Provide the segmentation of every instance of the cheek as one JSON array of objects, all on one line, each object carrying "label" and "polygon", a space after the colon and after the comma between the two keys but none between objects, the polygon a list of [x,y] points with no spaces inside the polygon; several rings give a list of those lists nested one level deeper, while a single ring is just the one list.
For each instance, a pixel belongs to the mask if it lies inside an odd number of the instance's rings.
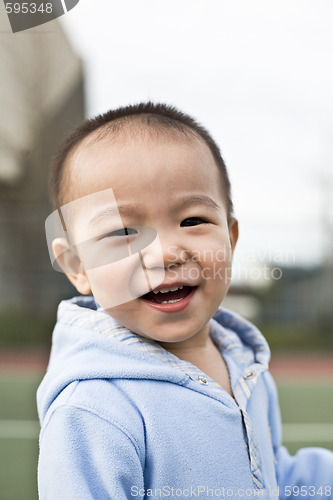
[{"label": "cheek", "polygon": [[145,268],[142,259],[138,253],[131,256],[113,263],[96,267],[86,271],[89,283],[93,294],[97,302],[105,309],[109,309],[134,300],[147,293],[162,282],[165,274],[164,268],[159,268],[151,270]]},{"label": "cheek", "polygon": [[232,253],[230,242],[223,241],[223,243],[219,242],[213,242],[209,248],[202,249],[199,255],[201,269],[203,276],[209,283],[213,282],[214,286],[217,285],[224,287],[229,285],[231,277]]},{"label": "cheek", "polygon": [[202,264],[200,265],[209,266],[214,264],[222,267],[229,266],[232,259],[232,252],[231,245],[229,239],[223,238],[213,238],[201,245],[201,248],[198,248],[197,251],[193,252],[193,259],[198,261]]},{"label": "cheek", "polygon": [[92,292],[96,300],[105,310],[131,301],[137,298],[141,295],[149,291],[149,287],[146,275],[143,268],[138,254],[110,264],[97,267],[93,269],[87,270],[87,275]]}]

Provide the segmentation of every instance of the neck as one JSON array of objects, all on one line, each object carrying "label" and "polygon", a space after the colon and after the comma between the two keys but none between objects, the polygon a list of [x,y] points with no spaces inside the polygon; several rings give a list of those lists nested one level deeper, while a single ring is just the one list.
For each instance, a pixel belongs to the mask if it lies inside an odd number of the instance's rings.
[{"label": "neck", "polygon": [[203,355],[211,350],[213,346],[215,350],[215,346],[209,335],[209,324],[207,327],[197,334],[189,339],[179,342],[159,342],[160,345],[169,352],[175,355],[179,358],[185,360],[190,360],[189,358],[199,355]]}]

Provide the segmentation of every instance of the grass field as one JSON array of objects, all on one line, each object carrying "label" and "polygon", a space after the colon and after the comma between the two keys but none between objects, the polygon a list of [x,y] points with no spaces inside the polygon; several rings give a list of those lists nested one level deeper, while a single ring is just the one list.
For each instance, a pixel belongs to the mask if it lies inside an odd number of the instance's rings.
[{"label": "grass field", "polygon": [[[0,500],[37,500],[36,474],[38,450],[38,433],[37,414],[35,404],[35,395],[41,376],[32,372],[16,374],[4,372],[0,374]],[[298,448],[305,446],[322,446],[333,450],[333,381],[327,382],[322,379],[317,379],[313,381],[297,379],[281,379],[278,384],[284,427],[285,443],[291,453],[295,453]]]}]

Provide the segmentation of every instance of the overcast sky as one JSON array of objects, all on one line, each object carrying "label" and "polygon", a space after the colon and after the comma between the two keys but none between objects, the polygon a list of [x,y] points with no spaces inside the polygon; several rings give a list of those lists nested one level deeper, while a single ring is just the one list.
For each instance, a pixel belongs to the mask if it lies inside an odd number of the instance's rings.
[{"label": "overcast sky", "polygon": [[88,114],[93,115],[113,107],[148,99],[170,103],[193,115],[209,129],[221,148],[230,173],[237,216],[240,224],[240,239],[235,258],[236,274],[242,274],[244,267],[256,260],[276,259],[291,264],[318,262],[325,246],[322,219],[323,198],[333,199],[333,126],[333,2],[329,0],[201,0],[80,0],[78,6],[60,19],[85,64]]}]

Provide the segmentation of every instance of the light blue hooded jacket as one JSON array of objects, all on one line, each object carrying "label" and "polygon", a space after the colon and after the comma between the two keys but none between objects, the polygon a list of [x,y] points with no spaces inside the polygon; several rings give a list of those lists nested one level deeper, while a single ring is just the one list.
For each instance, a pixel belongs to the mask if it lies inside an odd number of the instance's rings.
[{"label": "light blue hooded jacket", "polygon": [[[268,371],[269,348],[261,333],[250,323],[230,311],[218,310],[210,324],[210,334],[227,363],[234,398],[195,366],[169,353],[155,342],[146,340],[126,329],[96,306],[93,298],[81,297],[60,303],[48,370],[38,390],[37,399],[41,426],[38,477],[40,500],[128,500],[134,498],[192,498],[201,497],[266,498],[292,498],[292,486],[300,487],[297,497],[308,498],[333,498],[333,453],[319,448],[302,449],[294,458],[281,445],[281,428],[278,401],[274,383]],[[324,494],[316,496],[321,487]]]}]

